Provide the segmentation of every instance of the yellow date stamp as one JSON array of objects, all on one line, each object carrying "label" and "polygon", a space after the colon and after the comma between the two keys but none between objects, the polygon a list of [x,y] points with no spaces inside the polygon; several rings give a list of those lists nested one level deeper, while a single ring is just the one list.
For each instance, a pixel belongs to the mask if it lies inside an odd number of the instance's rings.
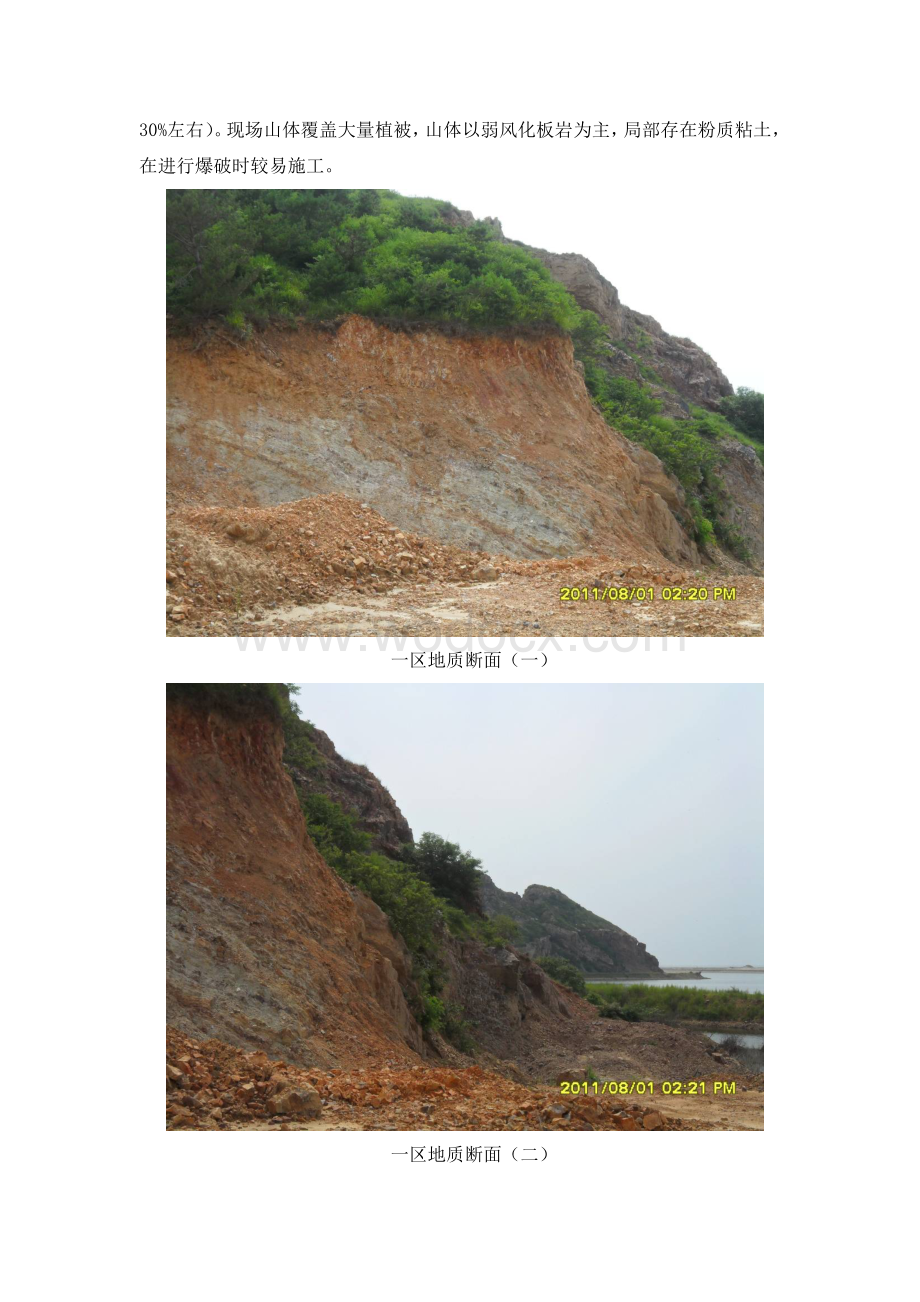
[{"label": "yellow date stamp", "polygon": [[562,1095],[622,1096],[653,1095],[657,1092],[664,1096],[681,1095],[691,1096],[711,1094],[721,1096],[736,1095],[736,1081],[664,1081],[656,1083],[652,1081],[593,1081],[564,1081],[560,1083],[560,1091]]},{"label": "yellow date stamp", "polygon": [[668,602],[737,601],[737,592],[735,587],[718,586],[714,587],[688,585],[690,586],[665,586],[657,589],[651,586],[603,586],[584,587],[566,586],[560,587],[560,601],[567,602],[617,601],[624,602],[651,602],[658,600]]}]

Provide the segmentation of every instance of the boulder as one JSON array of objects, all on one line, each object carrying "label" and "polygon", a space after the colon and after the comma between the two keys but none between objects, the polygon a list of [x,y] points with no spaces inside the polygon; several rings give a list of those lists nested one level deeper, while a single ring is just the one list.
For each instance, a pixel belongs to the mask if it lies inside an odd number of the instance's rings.
[{"label": "boulder", "polygon": [[312,1117],[318,1117],[322,1110],[322,1101],[317,1091],[313,1089],[284,1084],[268,1101],[267,1110],[271,1116],[288,1115]]}]

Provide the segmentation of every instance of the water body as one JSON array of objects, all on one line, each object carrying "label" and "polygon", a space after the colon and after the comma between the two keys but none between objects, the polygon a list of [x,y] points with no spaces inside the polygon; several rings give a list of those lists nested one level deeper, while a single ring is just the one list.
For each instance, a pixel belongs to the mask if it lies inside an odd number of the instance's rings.
[{"label": "water body", "polygon": [[732,1038],[744,1048],[763,1050],[764,1044],[764,1036],[760,1034],[739,1033],[732,1036],[728,1033],[712,1032],[706,1032],[708,1038],[718,1043],[722,1043],[727,1039]]},{"label": "water body", "polygon": [[747,969],[731,970],[701,969],[702,975],[698,977],[671,977],[666,975],[664,979],[658,978],[602,976],[586,976],[586,983],[593,984],[623,983],[628,984],[669,985],[712,990],[736,989],[747,992],[764,992],[764,972]]}]

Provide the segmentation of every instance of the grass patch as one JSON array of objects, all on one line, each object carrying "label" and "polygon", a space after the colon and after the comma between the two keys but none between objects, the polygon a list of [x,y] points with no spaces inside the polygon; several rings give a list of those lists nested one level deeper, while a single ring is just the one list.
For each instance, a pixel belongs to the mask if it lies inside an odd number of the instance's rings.
[{"label": "grass patch", "polygon": [[711,990],[671,985],[601,983],[588,985],[588,999],[598,1007],[602,1016],[621,1017],[629,1021],[644,1020],[650,1021],[676,1019],[703,1021],[763,1024],[763,993],[737,990]]}]

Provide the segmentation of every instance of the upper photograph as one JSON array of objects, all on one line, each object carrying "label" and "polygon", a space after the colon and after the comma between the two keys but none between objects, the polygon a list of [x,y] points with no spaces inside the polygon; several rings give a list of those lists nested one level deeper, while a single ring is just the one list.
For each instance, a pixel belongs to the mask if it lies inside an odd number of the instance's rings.
[{"label": "upper photograph", "polygon": [[[167,450],[167,636],[306,636],[759,637],[763,635],[763,395],[745,373],[729,378],[705,348],[721,354],[720,341],[667,334],[652,312],[667,320],[668,302],[625,306],[611,280],[630,272],[630,285],[661,285],[660,277],[635,275],[636,253],[611,233],[609,258],[598,267],[581,252],[551,252],[520,241],[494,217],[478,219],[445,199],[408,197],[388,190],[169,190],[166,200]],[[707,301],[698,312],[699,329],[717,320],[729,354],[738,341],[730,305]],[[572,205],[578,197],[556,195],[546,201]]]}]

